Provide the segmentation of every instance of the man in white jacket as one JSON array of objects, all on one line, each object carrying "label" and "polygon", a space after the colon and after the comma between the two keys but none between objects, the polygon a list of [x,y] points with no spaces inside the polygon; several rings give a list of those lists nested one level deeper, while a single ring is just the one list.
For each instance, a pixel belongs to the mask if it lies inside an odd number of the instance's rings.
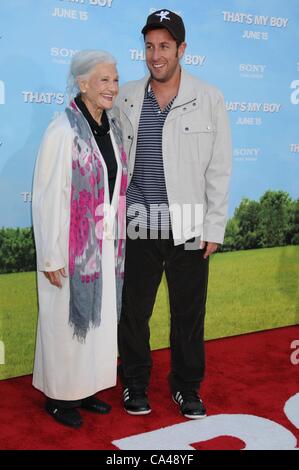
[{"label": "man in white jacket", "polygon": [[229,126],[223,96],[217,89],[190,75],[180,67],[180,62],[185,50],[185,28],[181,17],[168,10],[164,9],[150,14],[142,31],[145,40],[146,58],[149,75],[141,80],[127,83],[122,89],[117,102],[120,110],[125,148],[129,161],[129,185],[127,195],[127,209],[128,229],[122,314],[119,326],[119,349],[121,360],[120,372],[124,388],[124,407],[129,414],[140,415],[150,413],[151,409],[147,395],[151,365],[149,321],[162,275],[164,270],[168,283],[171,319],[170,345],[171,349],[171,370],[169,378],[173,400],[178,404],[183,415],[190,419],[203,418],[206,414],[205,406],[197,393],[204,376],[204,323],[208,275],[208,265],[209,257],[223,241],[227,214],[229,181],[231,166],[231,147]]}]

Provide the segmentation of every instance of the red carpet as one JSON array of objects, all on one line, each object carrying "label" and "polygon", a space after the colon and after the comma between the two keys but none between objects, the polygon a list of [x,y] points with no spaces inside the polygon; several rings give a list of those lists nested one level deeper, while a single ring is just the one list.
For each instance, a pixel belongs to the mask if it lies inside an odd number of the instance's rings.
[{"label": "red carpet", "polygon": [[157,351],[153,353],[154,364],[149,395],[153,411],[150,415],[139,417],[128,416],[122,409],[120,386],[101,393],[100,397],[112,404],[113,410],[110,415],[104,416],[95,415],[82,411],[84,426],[79,430],[73,430],[59,425],[43,411],[44,396],[31,387],[31,376],[21,377],[0,382],[1,406],[0,449],[139,449],[223,449],[262,448],[285,449],[299,447],[299,361],[295,360],[293,365],[290,358],[293,351],[293,358],[299,358],[299,353],[291,349],[291,343],[295,340],[299,340],[299,327],[288,327],[268,331],[207,342],[207,374],[201,393],[207,407],[209,416],[202,420],[187,420],[178,414],[177,407],[170,398],[166,377],[169,366],[169,350]]}]

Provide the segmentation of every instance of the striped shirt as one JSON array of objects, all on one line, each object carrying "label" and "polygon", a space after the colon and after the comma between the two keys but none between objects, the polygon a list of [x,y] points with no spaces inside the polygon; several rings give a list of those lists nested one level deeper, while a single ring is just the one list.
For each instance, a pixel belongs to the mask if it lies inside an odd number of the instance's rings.
[{"label": "striped shirt", "polygon": [[137,142],[135,163],[133,174],[127,193],[127,214],[129,222],[134,219],[141,228],[149,228],[155,230],[168,230],[170,227],[169,206],[165,181],[162,151],[162,135],[164,123],[175,98],[172,99],[163,111],[161,111],[153,91],[149,86],[145,93],[139,124]]}]

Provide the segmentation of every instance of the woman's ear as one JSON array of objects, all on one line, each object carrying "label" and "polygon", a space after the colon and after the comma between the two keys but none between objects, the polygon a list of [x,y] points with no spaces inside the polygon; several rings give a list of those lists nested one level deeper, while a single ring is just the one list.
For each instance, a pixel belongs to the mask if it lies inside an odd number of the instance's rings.
[{"label": "woman's ear", "polygon": [[87,81],[83,79],[78,78],[78,84],[80,91],[82,94],[86,93],[87,87]]}]

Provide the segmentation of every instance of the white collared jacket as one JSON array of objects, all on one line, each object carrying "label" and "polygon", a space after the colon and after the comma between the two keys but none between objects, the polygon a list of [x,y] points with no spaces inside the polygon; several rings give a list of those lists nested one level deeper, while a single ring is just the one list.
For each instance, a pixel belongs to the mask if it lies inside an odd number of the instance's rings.
[{"label": "white collared jacket", "polygon": [[[183,243],[191,238],[200,236],[202,240],[219,243],[223,242],[227,216],[229,185],[232,157],[230,127],[223,96],[219,90],[189,74],[182,68],[179,92],[167,117],[163,128],[162,147],[165,178],[171,218],[171,226],[174,240],[176,245]],[[133,175],[139,122],[145,90],[149,80],[148,76],[140,80],[128,82],[121,89],[116,104],[119,109],[122,126],[125,151],[128,157],[128,185]],[[202,207],[202,216],[195,221],[194,213],[195,207]]]}]

